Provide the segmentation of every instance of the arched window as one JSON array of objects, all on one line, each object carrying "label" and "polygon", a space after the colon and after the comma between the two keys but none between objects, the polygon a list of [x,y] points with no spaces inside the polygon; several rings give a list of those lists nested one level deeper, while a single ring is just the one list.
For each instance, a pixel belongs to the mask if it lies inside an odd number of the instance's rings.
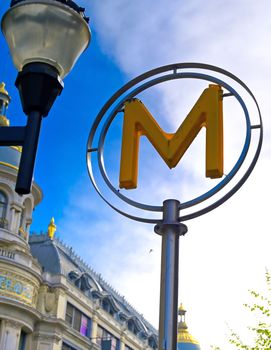
[{"label": "arched window", "polygon": [[128,330],[135,334],[137,333],[136,330],[135,324],[134,320],[129,320],[127,324]]},{"label": "arched window", "polygon": [[102,308],[106,311],[113,316],[114,315],[114,311],[112,307],[112,306],[107,298],[104,298],[102,301]]},{"label": "arched window", "polygon": [[150,336],[148,340],[148,344],[150,348],[151,347],[153,349],[157,349],[158,347],[157,341],[156,340],[154,336]]},{"label": "arched window", "polygon": [[2,228],[6,228],[7,224],[6,216],[7,212],[7,204],[8,202],[7,197],[1,190],[0,193],[0,227]]}]

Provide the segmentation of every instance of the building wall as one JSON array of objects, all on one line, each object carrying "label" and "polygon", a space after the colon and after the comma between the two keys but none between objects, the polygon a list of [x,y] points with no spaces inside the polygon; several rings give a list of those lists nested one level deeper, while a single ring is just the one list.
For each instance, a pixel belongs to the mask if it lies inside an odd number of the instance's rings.
[{"label": "building wall", "polygon": [[[100,350],[102,343],[101,336],[106,335],[106,340],[111,339],[111,348],[109,342],[104,342],[105,349],[112,350],[137,350],[150,349],[147,341],[141,338],[128,329],[127,323],[118,321],[114,314],[107,311],[102,307],[101,300],[94,300],[89,298],[62,273],[56,274],[51,274],[45,271],[35,258],[31,254],[29,243],[29,232],[34,206],[41,200],[42,194],[38,186],[33,184],[31,194],[26,196],[18,196],[14,191],[16,171],[0,164],[0,194],[3,193],[7,201],[0,224],[0,350],[7,350],[85,350],[89,349]],[[70,309],[75,310],[72,322],[68,313]]]}]

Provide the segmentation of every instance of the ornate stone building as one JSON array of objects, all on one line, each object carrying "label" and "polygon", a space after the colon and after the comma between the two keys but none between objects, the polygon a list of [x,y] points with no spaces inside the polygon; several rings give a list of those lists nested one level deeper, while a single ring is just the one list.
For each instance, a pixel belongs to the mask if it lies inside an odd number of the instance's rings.
[{"label": "ornate stone building", "polygon": [[[42,191],[34,181],[30,195],[19,196],[14,192],[16,176],[21,152],[20,147],[0,147],[0,350],[84,350],[88,349],[99,350],[152,350],[157,348],[157,330],[148,322],[117,292],[98,274],[82,261],[72,249],[54,237],[56,227],[52,219],[49,225],[47,234],[35,235],[29,235],[33,209],[42,199]],[[197,344],[189,334],[183,318],[183,311],[180,311],[181,319],[179,325],[179,333],[178,337],[180,350],[185,350],[187,345]],[[0,126],[8,127],[9,123],[5,113],[10,100],[4,84],[0,84]],[[198,345],[194,348],[199,349]]]}]

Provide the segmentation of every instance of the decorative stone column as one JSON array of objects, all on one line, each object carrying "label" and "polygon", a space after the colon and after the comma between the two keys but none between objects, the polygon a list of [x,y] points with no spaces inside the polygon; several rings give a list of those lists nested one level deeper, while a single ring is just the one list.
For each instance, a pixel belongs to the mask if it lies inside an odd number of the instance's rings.
[{"label": "decorative stone column", "polygon": [[18,350],[20,337],[21,330],[22,324],[18,322],[9,320],[2,320],[1,327],[0,350]]},{"label": "decorative stone column", "polygon": [[90,337],[92,342],[95,343],[97,343],[97,335],[98,325],[97,320],[98,322],[97,316],[94,314],[92,318],[91,331],[91,337]]},{"label": "decorative stone column", "polygon": [[120,338],[120,350],[125,350],[125,337],[123,334]]},{"label": "decorative stone column", "polygon": [[66,308],[67,302],[67,298],[66,293],[62,288],[58,288],[56,289],[55,290],[56,303],[55,316],[64,320],[65,320]]},{"label": "decorative stone column", "polygon": [[37,310],[43,314],[45,313],[45,297],[48,287],[47,285],[41,285],[39,289],[37,303]]},{"label": "decorative stone column", "polygon": [[127,325],[125,321],[125,323],[123,322],[121,326],[121,330],[120,343],[120,350],[125,350],[125,346],[127,333]]},{"label": "decorative stone column", "polygon": [[20,221],[20,216],[22,208],[18,205],[16,203],[12,203],[11,206],[11,218],[10,229],[13,233],[18,234],[19,227]]}]

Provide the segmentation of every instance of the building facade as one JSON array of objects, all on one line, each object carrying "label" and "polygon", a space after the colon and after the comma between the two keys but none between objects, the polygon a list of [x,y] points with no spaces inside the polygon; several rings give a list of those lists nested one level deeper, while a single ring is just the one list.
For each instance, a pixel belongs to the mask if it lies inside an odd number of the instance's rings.
[{"label": "building facade", "polygon": [[[42,199],[42,192],[39,186],[33,181],[30,195],[18,196],[14,190],[21,151],[20,147],[0,147],[0,350],[84,350],[88,349],[99,350],[157,350],[158,341],[157,330],[97,273],[82,260],[73,250],[58,239],[53,236],[56,228],[53,219],[49,224],[47,234],[29,235],[32,218],[32,212]],[[9,127],[9,122],[5,115],[10,99],[4,85],[0,83],[0,126]],[[187,336],[188,332],[180,319],[178,340],[182,350],[184,350],[191,339]],[[180,337],[182,332],[187,337]]]}]

